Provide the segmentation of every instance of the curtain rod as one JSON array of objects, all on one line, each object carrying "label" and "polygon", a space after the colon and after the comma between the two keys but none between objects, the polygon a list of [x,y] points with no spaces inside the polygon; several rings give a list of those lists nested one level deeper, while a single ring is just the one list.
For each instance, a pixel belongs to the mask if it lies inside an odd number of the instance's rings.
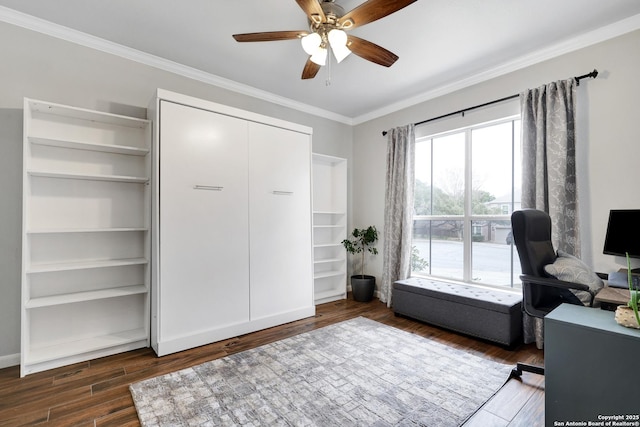
[{"label": "curtain rod", "polygon": [[[515,94],[510,96],[509,96],[488,102],[470,107],[436,117],[428,119],[415,123],[416,126],[447,117],[460,114],[464,117],[464,113],[473,110],[484,107],[501,102],[519,97],[519,94]],[[596,78],[598,74],[597,68],[591,72],[574,78],[579,86],[581,79],[590,78]],[[383,131],[381,135],[385,136],[387,135],[387,131]]]}]

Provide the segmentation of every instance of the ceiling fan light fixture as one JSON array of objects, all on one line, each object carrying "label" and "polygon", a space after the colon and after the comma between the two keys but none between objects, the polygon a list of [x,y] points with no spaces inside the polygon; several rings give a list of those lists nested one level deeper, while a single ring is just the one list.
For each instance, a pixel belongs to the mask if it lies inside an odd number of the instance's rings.
[{"label": "ceiling fan light fixture", "polygon": [[323,66],[326,64],[327,54],[327,49],[325,48],[320,48],[311,56],[310,60],[318,65]]},{"label": "ceiling fan light fixture", "polygon": [[332,50],[337,62],[339,63],[351,53],[347,46],[347,34],[343,31],[339,29],[331,29],[328,34],[328,40]]},{"label": "ceiling fan light fixture", "polygon": [[354,21],[350,18],[347,18],[346,20],[339,22],[340,26],[344,29],[349,29],[354,25]]},{"label": "ceiling fan light fixture", "polygon": [[304,50],[308,55],[315,55],[321,48],[322,38],[318,33],[314,32],[301,38],[301,43]]},{"label": "ceiling fan light fixture", "polygon": [[351,52],[346,46],[340,46],[342,47],[334,48],[332,47],[333,54],[336,59],[337,63],[341,63]]},{"label": "ceiling fan light fixture", "polygon": [[314,24],[319,25],[322,23],[323,19],[323,17],[316,13],[314,13],[310,15],[309,16],[310,19]]},{"label": "ceiling fan light fixture", "polygon": [[395,54],[375,44],[352,35],[347,36],[344,30],[350,30],[378,20],[396,12],[418,0],[366,0],[346,14],[343,7],[336,3],[337,0],[296,0],[297,5],[304,11],[308,19],[309,31],[273,31],[237,34],[232,37],[239,42],[256,42],[300,39],[302,47],[308,56],[302,75],[302,79],[310,79],[315,77],[320,68],[325,65],[331,66],[330,55],[327,50],[332,51],[336,61],[340,63],[352,52],[366,60],[387,67],[391,66],[399,58]]}]

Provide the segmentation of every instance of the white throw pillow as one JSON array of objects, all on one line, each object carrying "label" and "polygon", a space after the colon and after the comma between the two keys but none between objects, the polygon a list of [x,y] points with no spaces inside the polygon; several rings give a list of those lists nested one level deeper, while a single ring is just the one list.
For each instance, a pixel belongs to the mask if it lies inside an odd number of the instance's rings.
[{"label": "white throw pillow", "polygon": [[[604,282],[587,266],[578,258],[562,251],[558,249],[557,254],[558,256],[553,264],[546,265],[544,269],[546,273],[555,277],[560,280],[587,285],[592,292],[596,293],[604,286]],[[590,301],[590,297],[586,292],[571,290],[587,306]]]}]

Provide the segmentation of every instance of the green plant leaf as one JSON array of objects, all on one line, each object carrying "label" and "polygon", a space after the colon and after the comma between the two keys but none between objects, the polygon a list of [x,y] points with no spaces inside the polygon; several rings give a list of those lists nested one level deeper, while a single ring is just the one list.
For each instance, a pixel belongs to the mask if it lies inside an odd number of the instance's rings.
[{"label": "green plant leaf", "polygon": [[361,268],[361,274],[364,276],[365,250],[374,255],[378,253],[377,248],[372,246],[378,239],[378,232],[374,225],[367,228],[359,229],[355,228],[351,234],[353,238],[343,240],[342,243],[348,253],[353,255],[362,253]]},{"label": "green plant leaf", "polygon": [[630,299],[627,305],[633,309],[636,320],[640,326],[640,319],[639,306],[638,308],[640,297],[640,292],[634,289],[633,284],[631,269],[630,258],[628,253],[626,253],[627,266],[628,280],[630,295]]}]

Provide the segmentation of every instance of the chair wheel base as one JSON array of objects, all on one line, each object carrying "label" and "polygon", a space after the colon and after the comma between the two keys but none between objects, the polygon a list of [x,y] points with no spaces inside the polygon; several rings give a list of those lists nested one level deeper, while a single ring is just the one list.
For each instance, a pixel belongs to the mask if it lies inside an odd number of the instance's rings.
[{"label": "chair wheel base", "polygon": [[520,378],[523,372],[528,372],[540,375],[545,375],[544,367],[527,364],[518,362],[515,368],[511,371],[510,378]]}]

